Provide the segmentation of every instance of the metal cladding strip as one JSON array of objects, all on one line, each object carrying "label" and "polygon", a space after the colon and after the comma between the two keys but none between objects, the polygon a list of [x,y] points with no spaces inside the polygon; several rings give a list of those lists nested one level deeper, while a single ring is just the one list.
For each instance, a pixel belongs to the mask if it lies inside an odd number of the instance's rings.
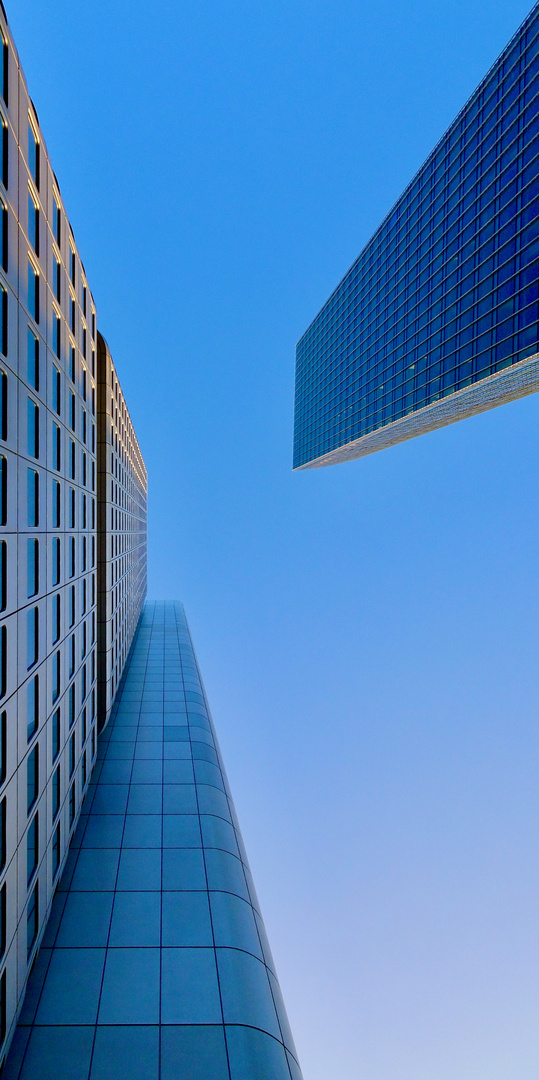
[{"label": "metal cladding strip", "polygon": [[151,1080],[175,1080],[187,1076],[201,1080],[301,1080],[300,1071],[183,608],[178,604],[154,604],[145,606],[109,722],[99,739],[98,761],[72,845],[3,1074],[3,1080]]}]

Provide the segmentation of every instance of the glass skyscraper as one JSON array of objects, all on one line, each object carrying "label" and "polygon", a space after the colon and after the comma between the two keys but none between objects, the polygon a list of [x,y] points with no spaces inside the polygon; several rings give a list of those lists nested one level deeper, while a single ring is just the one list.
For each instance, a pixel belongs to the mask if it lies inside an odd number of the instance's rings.
[{"label": "glass skyscraper", "polygon": [[5,1080],[199,1080],[302,1080],[297,1058],[184,612],[181,605],[151,604],[144,611],[108,725],[99,741],[99,755],[27,994],[4,1074]]},{"label": "glass skyscraper", "polygon": [[297,346],[293,468],[315,467],[358,457],[539,389],[539,4],[531,12],[302,337]]},{"label": "glass skyscraper", "polygon": [[109,348],[97,328],[96,306],[0,0],[0,1074],[24,1080],[302,1080],[182,606],[145,605],[147,568],[147,476],[143,457]]}]

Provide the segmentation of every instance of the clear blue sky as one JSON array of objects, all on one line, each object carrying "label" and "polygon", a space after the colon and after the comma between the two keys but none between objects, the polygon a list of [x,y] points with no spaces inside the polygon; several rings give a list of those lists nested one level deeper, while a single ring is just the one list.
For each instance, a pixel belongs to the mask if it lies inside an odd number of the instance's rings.
[{"label": "clear blue sky", "polygon": [[156,3],[7,0],[8,13],[71,221],[147,462],[150,482],[150,594],[186,603],[306,1078],[313,1080],[537,1080],[539,1053],[539,762],[538,693],[539,397],[521,401],[358,462],[301,474],[291,473],[294,343],[529,9],[525,0],[378,0],[160,0]]}]

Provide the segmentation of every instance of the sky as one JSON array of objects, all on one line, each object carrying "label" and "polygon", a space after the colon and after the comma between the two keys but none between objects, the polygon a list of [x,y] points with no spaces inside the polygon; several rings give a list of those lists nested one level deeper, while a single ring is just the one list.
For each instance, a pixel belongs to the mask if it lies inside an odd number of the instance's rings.
[{"label": "sky", "polygon": [[520,0],[225,0],[158,0],[154,3],[6,0],[7,13],[97,306],[99,326],[111,348],[149,472],[149,596],[185,603],[306,1080],[536,1080],[539,1051],[539,784],[538,673],[539,397],[527,398],[353,463],[293,474],[291,470],[294,352],[299,337],[529,10]]}]

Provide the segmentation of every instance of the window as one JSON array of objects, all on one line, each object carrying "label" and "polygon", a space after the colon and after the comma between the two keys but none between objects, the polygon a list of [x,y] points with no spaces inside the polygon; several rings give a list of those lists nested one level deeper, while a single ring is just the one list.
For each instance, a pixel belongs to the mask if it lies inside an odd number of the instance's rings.
[{"label": "window", "polygon": [[81,497],[81,503],[82,517],[81,528],[86,530],[87,524],[87,502],[86,495],[83,493]]},{"label": "window", "polygon": [[[85,451],[82,451],[82,485],[87,487],[87,457]],[[82,526],[85,527],[85,525]]]},{"label": "window", "polygon": [[[61,431],[60,426],[53,422],[52,427],[53,449],[53,466],[57,471],[61,471]],[[53,503],[53,519],[55,519],[55,513],[54,500]],[[55,521],[53,527],[59,527],[59,522]],[[52,482],[57,484],[58,484],[57,480]]]},{"label": "window", "polygon": [[87,398],[87,370],[83,365],[82,370],[82,397],[85,402]]},{"label": "window", "polygon": [[54,259],[54,288],[56,300],[61,304],[61,263],[59,259],[55,254]]},{"label": "window", "polygon": [[2,872],[6,866],[7,856],[7,799],[5,796],[0,805],[0,872]]},{"label": "window", "polygon": [[76,807],[76,801],[75,782],[73,782],[70,789],[69,796],[69,822],[71,827],[75,819]]},{"label": "window", "polygon": [[52,719],[52,753],[53,761],[55,761],[60,751],[61,730],[60,717],[60,709],[58,708],[55,712]]},{"label": "window", "polygon": [[[7,911],[6,910],[7,906],[6,901],[7,886],[5,882],[0,891],[0,955],[3,956],[6,948]],[[0,1037],[4,1038],[4,1034]]]},{"label": "window", "polygon": [[7,775],[7,714],[6,710],[3,710],[0,716],[0,785],[5,782]]},{"label": "window", "polygon": [[53,194],[53,227],[54,237],[59,248],[61,249],[61,220],[60,201],[56,194]]},{"label": "window", "polygon": [[39,921],[38,900],[38,894],[39,884],[37,881],[29,899],[27,909],[27,957],[29,959],[38,934]]},{"label": "window", "polygon": [[8,269],[8,213],[7,208],[1,199],[0,204],[1,213],[0,217],[1,239],[1,250],[2,268],[6,273]]},{"label": "window", "polygon": [[92,331],[92,337],[95,341],[96,329],[96,315],[94,310],[92,308],[91,322],[92,328],[91,333]]},{"label": "window", "polygon": [[28,527],[38,527],[39,523],[39,474],[34,470],[28,467],[27,472],[27,509]]},{"label": "window", "polygon": [[93,376],[95,377],[95,350],[93,346],[92,345],[91,354],[91,371]]},{"label": "window", "polygon": [[3,356],[7,356],[8,350],[8,297],[7,290],[2,286],[0,286],[0,318],[1,322],[0,327],[0,345]]},{"label": "window", "polygon": [[69,488],[69,528],[74,529],[75,527],[75,492],[73,488]]},{"label": "window", "polygon": [[69,707],[69,726],[71,727],[74,722],[75,718],[75,684],[73,683],[69,689],[68,701]]},{"label": "window", "polygon": [[69,475],[71,479],[75,480],[76,457],[75,444],[74,440],[70,439],[69,442]]},{"label": "window", "polygon": [[7,106],[8,103],[8,86],[9,64],[9,51],[7,43],[2,34],[0,36],[0,87],[3,99]]},{"label": "window", "polygon": [[7,688],[7,628],[4,624],[0,629],[0,697],[5,696]]},{"label": "window", "polygon": [[76,586],[72,585],[69,590],[69,626],[71,627],[74,625],[76,616],[75,609],[75,587]]},{"label": "window", "polygon": [[31,597],[35,595],[39,592],[39,539],[27,539],[27,596]]},{"label": "window", "polygon": [[70,253],[69,257],[70,261],[70,278],[73,285],[75,285],[76,265],[76,260],[75,253],[72,247],[70,245]]},{"label": "window", "polygon": [[82,735],[82,745],[86,741],[87,733],[87,717],[86,706],[82,712],[82,721],[81,725]]},{"label": "window", "polygon": [[35,675],[27,684],[27,741],[30,741],[38,727],[39,719],[39,676]]},{"label": "window", "polygon": [[31,176],[37,190],[39,191],[40,181],[40,149],[38,137],[31,122],[29,120],[28,131],[28,163]]},{"label": "window", "polygon": [[96,744],[95,725],[92,729],[92,758],[96,757],[95,756],[96,750]]},{"label": "window", "polygon": [[87,344],[87,331],[85,326],[83,324],[82,333],[82,352],[84,357],[86,358]]},{"label": "window", "polygon": [[53,586],[59,585],[61,576],[60,553],[60,537],[54,537],[52,543],[52,582]]},{"label": "window", "polygon": [[[75,382],[76,359],[75,356],[75,348],[72,344],[70,347],[70,353],[69,372],[71,381]],[[74,423],[73,425],[72,425],[74,430]]]},{"label": "window", "polygon": [[82,761],[82,787],[86,786],[87,774],[87,760],[86,749],[83,754]]},{"label": "window", "polygon": [[75,431],[76,425],[76,403],[75,396],[71,391],[70,396],[70,425],[72,430]]},{"label": "window", "polygon": [[59,370],[53,364],[52,373],[52,396],[53,408],[59,416],[61,412],[61,375]]},{"label": "window", "polygon": [[56,594],[52,599],[52,640],[53,644],[59,640],[61,635],[61,598],[60,594]]},{"label": "window", "polygon": [[38,658],[39,628],[39,607],[34,607],[27,611],[27,668],[29,669],[37,662]]},{"label": "window", "polygon": [[6,970],[4,970],[0,979],[0,1043],[3,1043],[6,1035],[7,1023],[7,979]]},{"label": "window", "polygon": [[30,883],[36,870],[39,856],[39,832],[38,813],[36,813],[27,831],[27,882]]},{"label": "window", "polygon": [[28,194],[28,235],[30,243],[37,256],[39,256],[39,209],[34,200],[30,191]]},{"label": "window", "polygon": [[73,774],[75,769],[76,749],[75,738],[75,733],[74,731],[70,739],[69,750],[69,762],[70,778]]},{"label": "window", "polygon": [[76,325],[76,304],[75,300],[73,296],[71,296],[70,301],[70,327],[73,334],[75,333]]},{"label": "window", "polygon": [[85,318],[87,314],[87,285],[83,280],[81,284],[82,286],[82,308]]},{"label": "window", "polygon": [[27,449],[28,455],[39,459],[39,408],[35,402],[29,397],[27,400]]},{"label": "window", "polygon": [[[52,528],[60,528],[61,506],[61,491],[60,482],[53,480],[52,483]],[[59,427],[56,432],[56,443],[54,448],[56,451],[56,467],[60,471],[60,460],[61,438]]]},{"label": "window", "polygon": [[86,536],[82,536],[82,540],[81,569],[82,571],[86,571],[87,567],[87,540]]},{"label": "window", "polygon": [[[87,599],[87,579],[83,578],[81,585],[82,600],[82,604],[81,613],[84,614],[86,613]],[[85,628],[86,623],[83,627]]]},{"label": "window", "polygon": [[0,136],[0,176],[4,187],[7,191],[8,185],[8,127],[4,117],[0,115],[0,123],[1,127]]},{"label": "window", "polygon": [[28,261],[28,309],[30,314],[36,323],[39,323],[39,273],[30,259]]},{"label": "window", "polygon": [[85,663],[82,668],[81,679],[81,701],[85,700],[87,692],[87,668]]},{"label": "window", "polygon": [[39,745],[37,742],[27,757],[27,810],[29,814],[37,799],[39,790]]},{"label": "window", "polygon": [[70,639],[69,646],[69,679],[73,676],[75,669],[75,635],[73,634]]},{"label": "window", "polygon": [[59,811],[61,799],[61,788],[60,765],[58,765],[53,775],[52,792],[52,816],[54,821]]},{"label": "window", "polygon": [[91,428],[91,447],[92,453],[95,453],[95,425],[96,424],[92,423]]},{"label": "window", "polygon": [[61,824],[59,821],[54,832],[52,853],[53,867],[53,877],[56,876],[60,866],[61,852]]},{"label": "window", "polygon": [[6,610],[7,604],[7,541],[0,541],[0,611],[2,612]]},{"label": "window", "polygon": [[53,334],[52,343],[53,350],[56,356],[60,359],[61,353],[61,319],[53,308],[52,330]]},{"label": "window", "polygon": [[30,328],[28,328],[27,335],[27,374],[29,385],[39,392],[39,340]]},{"label": "window", "polygon": [[60,695],[61,683],[61,655],[59,649],[55,654],[52,661],[52,703],[54,704],[58,699]]}]

